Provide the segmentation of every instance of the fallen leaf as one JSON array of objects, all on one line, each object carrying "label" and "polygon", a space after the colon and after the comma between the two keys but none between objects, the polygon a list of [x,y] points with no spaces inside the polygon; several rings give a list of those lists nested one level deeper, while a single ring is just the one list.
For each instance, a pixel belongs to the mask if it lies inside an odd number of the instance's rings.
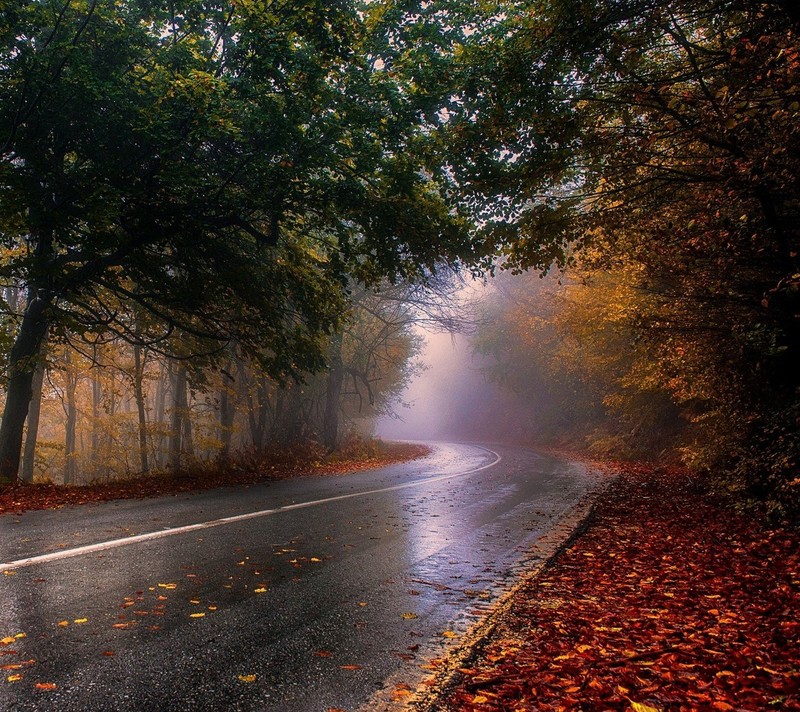
[{"label": "fallen leaf", "polygon": [[256,681],[257,677],[255,674],[250,674],[248,675],[238,675],[238,679],[242,682],[247,683],[252,683]]},{"label": "fallen leaf", "polygon": [[78,618],[73,620],[74,624],[84,624],[88,622],[88,618]]},{"label": "fallen leaf", "polygon": [[634,712],[660,712],[660,710],[658,709],[642,703],[631,701],[630,702],[631,707]]},{"label": "fallen leaf", "polygon": [[115,656],[115,652],[112,650],[106,650],[102,652],[102,655],[107,657],[111,657]]},{"label": "fallen leaf", "polygon": [[163,588],[169,590],[173,590],[177,588],[177,584],[175,583],[158,583],[158,587]]},{"label": "fallen leaf", "polygon": [[359,670],[363,669],[363,666],[355,664],[352,664],[348,665],[341,665],[340,668],[344,670]]},{"label": "fallen leaf", "polygon": [[195,613],[191,613],[189,617],[194,618],[201,618],[205,616],[205,612],[197,612]]},{"label": "fallen leaf", "polygon": [[268,589],[264,587],[261,587],[254,589],[254,592],[257,593],[263,593],[267,592]]},{"label": "fallen leaf", "polygon": [[10,636],[0,639],[0,644],[4,645],[8,645],[14,643],[16,639]]},{"label": "fallen leaf", "polygon": [[322,561],[322,559],[315,557],[311,557],[310,561],[313,562],[317,563]]},{"label": "fallen leaf", "polygon": [[8,676],[7,677],[7,681],[10,682],[16,682],[22,679],[23,679],[23,675],[19,674],[13,674]]},{"label": "fallen leaf", "polygon": [[417,614],[416,614],[412,612],[406,612],[401,615],[401,618],[407,620],[414,619],[418,618]]},{"label": "fallen leaf", "polygon": [[327,650],[318,650],[313,652],[313,654],[318,657],[327,658],[332,656],[331,652]]},{"label": "fallen leaf", "polygon": [[34,684],[36,689],[49,691],[57,689],[57,685],[53,683],[44,683],[38,682]]},{"label": "fallen leaf", "polygon": [[454,632],[449,630],[448,631],[444,631],[442,634],[443,637],[450,638],[455,638],[459,636]]},{"label": "fallen leaf", "polygon": [[60,627],[65,627],[69,626],[69,621],[67,620],[63,620],[61,621],[60,621],[56,624]]}]

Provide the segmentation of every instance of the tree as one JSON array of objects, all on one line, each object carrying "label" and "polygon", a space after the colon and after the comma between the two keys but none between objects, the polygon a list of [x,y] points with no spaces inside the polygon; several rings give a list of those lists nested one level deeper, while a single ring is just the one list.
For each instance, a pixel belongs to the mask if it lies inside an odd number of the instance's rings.
[{"label": "tree", "polygon": [[[488,219],[513,220],[516,233],[508,242],[506,265],[515,270],[579,263],[601,281],[601,274],[627,274],[634,294],[624,326],[646,343],[656,366],[649,371],[661,388],[692,417],[697,441],[707,443],[696,462],[737,472],[752,494],[769,492],[799,503],[790,483],[800,450],[797,424],[800,378],[795,365],[800,357],[800,269],[799,99],[800,61],[795,12],[786,3],[718,2],[583,2],[564,0],[511,7],[494,42],[473,48],[466,63],[460,103],[442,132],[462,150],[451,153],[451,174],[477,207],[495,184],[506,198],[483,208]],[[781,441],[782,456],[767,441]]]},{"label": "tree", "polygon": [[[8,7],[0,20],[0,231],[6,251],[0,274],[24,286],[28,299],[9,355],[5,412],[0,430],[0,477],[16,478],[23,425],[30,400],[35,357],[48,333],[92,340],[96,334],[111,334],[167,353],[176,336],[193,341],[198,352],[216,354],[233,341],[259,359],[267,373],[279,379],[322,367],[326,332],[332,331],[343,310],[343,284],[348,273],[363,281],[418,276],[420,266],[487,255],[471,241],[467,221],[443,190],[441,177],[426,166],[427,129],[445,98],[447,86],[417,79],[424,61],[436,56],[448,62],[446,29],[430,10],[375,2],[361,9],[346,0],[334,3],[310,0],[290,5],[194,0],[160,5],[140,0],[63,0],[60,4],[31,1]],[[146,331],[134,326],[133,312],[150,314]],[[426,52],[416,51],[424,31]]]}]

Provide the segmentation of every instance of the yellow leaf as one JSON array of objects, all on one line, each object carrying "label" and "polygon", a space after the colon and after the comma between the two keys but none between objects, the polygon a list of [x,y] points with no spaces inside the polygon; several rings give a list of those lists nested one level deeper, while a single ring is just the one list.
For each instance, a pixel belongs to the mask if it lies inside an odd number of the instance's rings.
[{"label": "yellow leaf", "polygon": [[254,592],[257,593],[263,593],[267,592],[267,588],[263,587],[261,587],[254,589]]},{"label": "yellow leaf", "polygon": [[192,618],[201,618],[205,616],[206,615],[205,612],[200,612],[196,613],[191,613],[190,616]]},{"label": "yellow leaf", "polygon": [[208,605],[208,610],[214,612],[212,611],[216,611],[218,608],[217,606],[211,605],[209,607]]},{"label": "yellow leaf", "polygon": [[472,699],[472,703],[477,704],[482,704],[488,702],[488,698],[482,695],[477,695]]},{"label": "yellow leaf", "polygon": [[25,633],[24,632],[22,633],[18,633],[13,637],[16,639],[22,639],[27,637]]},{"label": "yellow leaf", "polygon": [[310,561],[313,562],[321,562],[322,560],[316,557],[311,557]]},{"label": "yellow leaf", "polygon": [[10,636],[0,639],[0,644],[7,645],[11,644],[15,642],[15,638]]},{"label": "yellow leaf", "polygon": [[88,618],[78,618],[73,621],[76,624],[83,624],[88,622]]},{"label": "yellow leaf", "polygon": [[417,614],[416,614],[412,612],[406,612],[401,615],[401,618],[409,620],[418,618]]},{"label": "yellow leaf", "polygon": [[173,590],[177,588],[177,584],[173,583],[158,583],[158,587],[170,590]]},{"label": "yellow leaf", "polygon": [[659,708],[655,708],[645,704],[632,701],[630,701],[631,707],[634,712],[660,712]]},{"label": "yellow leaf", "polygon": [[196,605],[200,603],[200,600],[196,599],[190,599],[190,604]]},{"label": "yellow leaf", "polygon": [[7,676],[7,681],[10,682],[16,682],[22,679],[24,677],[20,674],[14,674]]},{"label": "yellow leaf", "polygon": [[69,625],[69,621],[67,620],[62,620],[57,623],[58,626],[62,627],[66,627]]},{"label": "yellow leaf", "polygon": [[238,679],[242,682],[247,683],[252,683],[256,681],[257,677],[254,673],[249,675],[238,675]]},{"label": "yellow leaf", "polygon": [[364,607],[368,605],[368,604],[369,603],[361,601],[363,602],[359,602],[358,604],[360,607]]},{"label": "yellow leaf", "polygon": [[16,575],[16,571],[12,570],[4,570],[3,573],[6,576],[11,576]]},{"label": "yellow leaf", "polygon": [[449,631],[444,631],[442,634],[443,637],[450,638],[456,638],[457,636],[456,632],[451,631],[447,630]]}]

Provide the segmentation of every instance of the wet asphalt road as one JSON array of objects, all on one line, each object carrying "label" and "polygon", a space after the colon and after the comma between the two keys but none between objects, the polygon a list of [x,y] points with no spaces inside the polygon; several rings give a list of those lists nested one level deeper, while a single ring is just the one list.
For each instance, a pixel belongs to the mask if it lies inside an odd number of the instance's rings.
[{"label": "wet asphalt road", "polygon": [[[165,710],[355,710],[399,670],[413,683],[426,657],[440,652],[486,612],[536,539],[595,485],[584,469],[521,448],[439,444],[430,458],[344,477],[310,478],[190,495],[77,507],[0,517],[0,563],[11,564],[0,576],[0,710],[160,711]],[[174,529],[162,538],[126,541],[135,536]],[[115,541],[113,548],[75,552],[76,548]],[[260,512],[251,518],[219,523],[218,519]],[[182,531],[180,527],[214,521],[212,527]],[[25,563],[25,558],[54,556]]]}]

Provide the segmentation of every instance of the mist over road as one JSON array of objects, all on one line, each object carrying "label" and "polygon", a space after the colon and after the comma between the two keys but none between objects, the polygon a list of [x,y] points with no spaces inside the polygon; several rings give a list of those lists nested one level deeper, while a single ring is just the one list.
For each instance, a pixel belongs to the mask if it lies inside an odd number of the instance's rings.
[{"label": "mist over road", "polygon": [[119,502],[0,517],[0,596],[0,710],[294,710],[356,709],[397,672],[405,669],[412,680],[425,654],[463,632],[483,614],[534,541],[594,486],[594,479],[579,466],[552,459],[523,448],[438,444],[430,458],[342,477],[308,478],[183,496]]}]

